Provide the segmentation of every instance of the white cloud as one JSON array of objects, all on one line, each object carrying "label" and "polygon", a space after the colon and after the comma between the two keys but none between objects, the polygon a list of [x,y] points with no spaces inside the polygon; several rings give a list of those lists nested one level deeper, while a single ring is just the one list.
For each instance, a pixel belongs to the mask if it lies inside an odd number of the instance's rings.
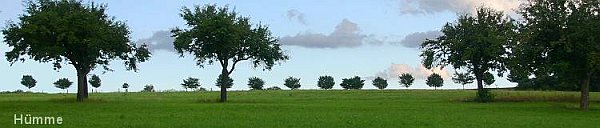
[{"label": "white cloud", "polygon": [[418,48],[422,42],[426,40],[427,39],[435,39],[440,36],[444,34],[443,33],[439,31],[429,31],[425,32],[417,32],[406,35],[400,42],[394,42],[394,44],[400,44],[406,47],[411,48]]},{"label": "white cloud", "polygon": [[170,36],[172,35],[170,31],[166,30],[161,30],[153,33],[154,34],[150,37],[141,39],[137,41],[138,45],[140,43],[144,43],[148,45],[148,48],[152,51],[160,50],[164,50],[172,52],[175,52],[174,45],[173,47],[174,38]]},{"label": "white cloud", "polygon": [[516,9],[518,9],[519,5],[524,1],[520,0],[399,0],[399,10],[401,14],[431,14],[443,12],[447,11],[459,13],[463,13],[467,12],[472,14],[476,8],[483,5],[484,6],[508,13]]},{"label": "white cloud", "polygon": [[346,19],[343,19],[335,28],[334,32],[327,35],[319,33],[313,33],[309,32],[299,33],[294,36],[287,36],[280,38],[280,43],[283,45],[291,45],[304,47],[311,48],[349,48],[361,46],[365,42],[371,44],[380,44],[383,42],[375,38],[371,35],[367,35],[360,33],[360,29],[357,24]]}]

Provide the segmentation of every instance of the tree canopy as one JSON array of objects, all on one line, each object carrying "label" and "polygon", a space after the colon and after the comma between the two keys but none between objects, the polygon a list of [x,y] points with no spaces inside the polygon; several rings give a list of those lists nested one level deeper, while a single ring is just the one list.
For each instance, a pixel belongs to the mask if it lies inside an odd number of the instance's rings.
[{"label": "tree canopy", "polygon": [[401,85],[407,88],[411,86],[413,83],[415,79],[414,78],[411,74],[407,73],[404,73],[399,76],[400,81],[399,81]]},{"label": "tree canopy", "polygon": [[384,79],[380,77],[375,78],[372,82],[372,84],[376,87],[381,90],[385,89],[388,85],[387,80]]},{"label": "tree canopy", "polygon": [[477,84],[478,91],[483,91],[483,74],[488,71],[498,71],[500,76],[506,69],[504,64],[508,51],[508,45],[514,41],[516,27],[511,19],[505,18],[504,13],[485,7],[479,7],[475,15],[467,14],[459,15],[456,23],[447,23],[441,30],[444,35],[432,40],[427,40],[421,44],[422,54],[424,66],[429,69],[438,66],[452,65],[454,69],[465,69],[467,73],[474,74]]},{"label": "tree canopy", "polygon": [[129,34],[130,32],[124,22],[113,20],[116,18],[106,15],[106,5],[100,5],[95,3],[85,4],[77,0],[38,0],[25,2],[25,14],[19,16],[19,22],[11,22],[1,31],[4,35],[4,41],[8,46],[14,48],[10,51],[6,52],[6,56],[11,65],[18,61],[23,61],[29,59],[44,63],[51,62],[55,70],[59,69],[66,63],[73,65],[77,71],[78,81],[78,90],[77,101],[82,101],[88,96],[86,75],[92,70],[99,66],[109,71],[111,70],[108,66],[110,61],[117,59],[123,60],[127,70],[138,70],[137,63],[146,61],[150,58],[150,53],[145,45],[138,46],[130,41]]},{"label": "tree canopy", "polygon": [[66,78],[62,78],[53,83],[55,86],[56,87],[61,89],[65,89],[65,90],[71,86],[73,82],[70,81]]},{"label": "tree canopy", "polygon": [[355,76],[351,78],[346,78],[342,79],[342,83],[340,85],[342,88],[347,89],[362,89],[363,85],[364,87],[364,81],[366,80],[362,80],[359,76]]},{"label": "tree canopy", "polygon": [[200,87],[199,80],[198,78],[189,77],[189,78],[183,80],[183,83],[181,84],[184,89],[185,87],[186,91],[189,87],[189,89],[194,89]]},{"label": "tree canopy", "polygon": [[[465,90],[464,85],[468,84],[473,83],[473,81],[475,78],[468,73],[461,73],[455,72],[455,73],[452,79],[455,83],[461,84],[463,86],[463,90],[464,88]],[[485,83],[485,80],[484,81]]]},{"label": "tree canopy", "polygon": [[428,76],[426,80],[426,84],[430,87],[434,87],[434,89],[437,89],[437,87],[442,87],[443,85],[443,81],[444,81],[442,77],[438,74],[436,73],[434,73],[429,76]]},{"label": "tree canopy", "polygon": [[[176,28],[171,31],[175,37],[174,46],[177,52],[183,57],[185,52],[193,55],[197,65],[201,67],[206,63],[211,64],[218,62],[222,68],[221,74],[218,79],[228,80],[230,74],[234,71],[236,64],[242,61],[250,61],[254,67],[261,67],[265,70],[270,70],[277,62],[281,61],[288,60],[288,56],[283,51],[280,47],[277,38],[273,36],[267,26],[259,24],[254,26],[250,22],[250,18],[241,16],[236,12],[230,11],[229,7],[218,7],[212,3],[212,5],[196,6],[192,9],[185,7],[181,10],[180,16],[186,21],[187,29]],[[227,92],[226,88],[221,87],[221,102],[227,101]]]},{"label": "tree canopy", "polygon": [[301,87],[300,80],[300,78],[296,78],[289,76],[291,77],[286,78],[284,81],[284,85],[289,88],[293,90],[297,89]]},{"label": "tree canopy", "polygon": [[332,76],[328,76],[326,75],[324,76],[320,76],[318,80],[317,86],[321,88],[322,89],[329,89],[333,88],[333,87],[335,84],[334,78]]},{"label": "tree canopy", "polygon": [[249,77],[248,84],[249,88],[252,90],[263,90],[263,87],[265,82],[261,79],[257,77],[251,77],[250,79]]},{"label": "tree canopy", "polygon": [[29,89],[35,87],[37,82],[31,75],[23,75],[23,76],[20,83]]}]

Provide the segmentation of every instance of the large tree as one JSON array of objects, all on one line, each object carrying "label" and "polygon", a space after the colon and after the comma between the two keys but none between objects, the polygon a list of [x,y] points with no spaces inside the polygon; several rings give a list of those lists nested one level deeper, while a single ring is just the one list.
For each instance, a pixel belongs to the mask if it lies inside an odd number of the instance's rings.
[{"label": "large tree", "polygon": [[579,84],[581,91],[580,109],[587,110],[589,106],[589,89],[590,81],[595,72],[598,72],[600,68],[600,30],[600,1],[594,0],[529,0],[519,12],[523,17],[524,21],[520,27],[519,42],[514,44],[514,48],[512,50],[510,67],[512,76],[517,80],[524,79],[531,76],[542,79],[547,78],[555,78],[567,84]]},{"label": "large tree", "polygon": [[130,32],[124,22],[116,21],[105,13],[106,6],[93,3],[85,4],[80,1],[74,0],[40,0],[26,2],[25,14],[19,16],[19,22],[15,23],[10,23],[1,31],[5,35],[4,40],[12,50],[6,53],[7,60],[12,64],[18,61],[23,61],[28,58],[42,63],[51,62],[56,70],[60,69],[64,63],[72,64],[77,72],[78,84],[77,101],[83,101],[88,95],[87,79],[86,75],[96,67],[101,66],[106,70],[111,70],[108,66],[110,61],[120,59],[125,61],[126,69],[137,71],[137,63],[146,61],[150,57],[150,53],[144,44],[137,48],[130,40],[128,36]]},{"label": "large tree", "polygon": [[479,7],[475,15],[467,14],[460,15],[455,23],[448,23],[440,30],[445,34],[433,40],[427,40],[421,44],[422,54],[423,60],[425,67],[430,69],[436,66],[442,66],[451,65],[456,69],[465,69],[469,74],[474,74],[477,84],[477,88],[479,92],[483,91],[483,76],[485,72],[492,70],[498,71],[500,76],[506,70],[503,63],[507,54],[507,45],[513,40],[515,27],[511,19],[506,18],[503,13],[486,7]]},{"label": "large tree", "polygon": [[[272,36],[270,31],[266,25],[253,25],[249,22],[249,18],[240,16],[237,12],[231,11],[227,6],[223,7],[218,7],[214,5],[196,6],[192,9],[184,7],[180,15],[186,22],[188,29],[184,29],[176,28],[171,31],[175,37],[174,46],[182,58],[185,53],[191,53],[195,58],[197,65],[201,67],[206,63],[211,64],[217,62],[221,65],[222,70],[219,78],[227,79],[234,70],[236,65],[240,62],[248,60],[252,63],[254,67],[262,67],[266,70],[270,70],[277,62],[287,60],[288,56],[284,54],[276,37]],[[221,92],[220,101],[223,102],[227,101],[227,92],[226,87],[229,85],[221,86]]]}]

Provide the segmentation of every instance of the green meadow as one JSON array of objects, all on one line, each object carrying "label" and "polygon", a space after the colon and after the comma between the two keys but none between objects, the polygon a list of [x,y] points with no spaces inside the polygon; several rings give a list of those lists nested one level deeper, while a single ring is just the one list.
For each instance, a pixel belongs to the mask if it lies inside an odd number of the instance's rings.
[{"label": "green meadow", "polygon": [[[476,93],[472,90],[293,90],[289,91],[236,91],[230,92],[230,101],[226,103],[217,103],[219,92],[124,93],[92,93],[87,101],[80,103],[75,102],[75,94],[34,94],[30,93],[0,94],[0,123],[2,127],[71,127],[75,128],[88,127],[324,127],[480,127],[583,127],[600,127],[600,93],[591,93],[591,105],[589,111],[581,111],[578,107],[578,92],[540,91],[519,91],[493,90],[497,100],[491,103],[483,103],[471,102],[470,98]],[[63,117],[62,125],[28,125],[14,124],[14,114],[29,114],[33,116],[44,116]]]}]

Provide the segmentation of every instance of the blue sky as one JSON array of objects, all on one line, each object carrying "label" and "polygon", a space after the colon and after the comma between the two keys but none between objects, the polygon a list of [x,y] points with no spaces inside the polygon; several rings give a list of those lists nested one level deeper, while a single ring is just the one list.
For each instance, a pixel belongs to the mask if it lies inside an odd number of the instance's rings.
[{"label": "blue sky", "polygon": [[[422,77],[433,72],[420,67],[419,49],[413,47],[425,38],[432,38],[440,34],[439,30],[445,23],[454,21],[457,13],[470,13],[477,5],[484,5],[508,12],[519,4],[517,0],[498,0],[494,1],[472,0],[441,1],[437,0],[289,0],[284,1],[272,0],[246,1],[188,1],[146,0],[142,1],[124,0],[99,0],[94,2],[108,4],[107,14],[127,23],[131,31],[131,40],[137,43],[149,43],[154,54],[149,62],[141,63],[139,72],[126,71],[121,61],[113,61],[111,66],[115,71],[102,74],[102,69],[96,69],[90,74],[99,74],[103,82],[100,91],[116,91],[125,81],[131,85],[130,90],[141,90],[145,84],[153,84],[157,90],[173,89],[182,90],[180,84],[184,78],[191,77],[199,78],[203,88],[218,90],[214,84],[221,67],[217,65],[198,67],[191,56],[181,57],[172,51],[172,45],[166,31],[176,27],[185,27],[182,19],[179,14],[181,8],[212,3],[222,6],[228,5],[244,16],[251,17],[252,22],[268,25],[275,36],[280,37],[280,42],[290,57],[290,60],[283,62],[269,71],[253,68],[247,63],[238,64],[231,77],[235,80],[233,90],[246,90],[248,78],[254,76],[260,77],[266,81],[266,87],[277,86],[287,89],[283,85],[283,79],[289,76],[301,78],[302,89],[316,89],[318,75],[332,75],[338,84],[342,79],[356,75],[368,79],[378,75],[388,79],[389,88],[395,89],[400,88],[395,75],[408,71],[419,77],[411,89],[428,89]],[[76,82],[76,74],[72,66],[65,66],[57,71],[53,70],[51,64],[32,61],[18,62],[11,66],[3,54],[11,49],[4,42],[0,46],[0,91],[22,89],[27,90],[19,82],[22,75],[29,74],[39,81],[32,91],[57,92],[62,91],[51,84],[59,78],[67,78]],[[0,20],[1,28],[5,27],[8,21],[17,22],[17,18],[24,10],[21,0],[2,0],[0,4]],[[462,86],[455,84],[448,78],[443,88],[449,89],[462,88]],[[501,87],[515,86],[502,78],[497,78],[497,84]],[[433,71],[451,76],[454,71],[450,69]],[[373,89],[370,80],[366,81],[364,89]],[[73,93],[76,89],[75,85],[68,89]],[[472,83],[468,88],[476,88]],[[337,85],[333,88],[341,88]]]}]

